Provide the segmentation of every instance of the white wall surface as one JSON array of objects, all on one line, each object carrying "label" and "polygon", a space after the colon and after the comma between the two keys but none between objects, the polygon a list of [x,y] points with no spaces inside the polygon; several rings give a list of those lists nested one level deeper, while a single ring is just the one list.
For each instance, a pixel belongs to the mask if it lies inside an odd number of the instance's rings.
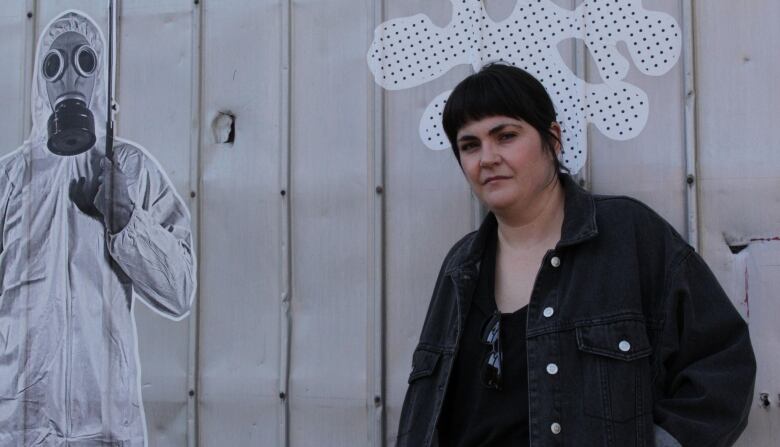
[{"label": "white wall surface", "polygon": [[[452,243],[477,225],[476,206],[450,152],[426,149],[418,134],[419,120],[430,101],[472,71],[465,64],[420,87],[388,92],[376,86],[365,59],[376,26],[387,20],[424,13],[439,27],[450,22],[450,1],[375,0],[121,0],[119,10],[117,135],[141,143],[160,161],[191,210],[198,237],[199,283],[196,311],[180,323],[161,319],[143,306],[136,307],[148,431],[151,446],[340,446],[393,444],[414,349],[441,260]],[[771,446],[780,434],[779,329],[780,306],[776,296],[780,247],[780,159],[774,131],[780,94],[780,65],[775,58],[780,7],[775,1],[694,0],[694,46],[683,49],[695,55],[698,225],[701,252],[750,325],[759,365],[755,404],[741,445]],[[613,141],[589,127],[588,167],[582,173],[595,192],[633,195],[651,206],[687,235],[684,66],[682,60],[661,77],[645,76],[632,68],[626,79],[647,91],[651,105],[647,126],[635,140]],[[29,132],[29,92],[35,40],[42,26],[62,9],[79,8],[105,24],[105,0],[13,0],[0,3],[0,155],[17,148]],[[600,78],[580,41],[562,46],[561,57],[592,83]],[[684,27],[683,0],[644,0],[643,7],[670,14]],[[233,116],[234,142],[218,143],[212,127],[220,113]],[[496,21],[510,13],[516,0],[485,0],[487,11]],[[759,392],[768,394],[770,408],[759,406]],[[582,1],[556,0],[569,9]],[[735,255],[727,244],[748,246]]]}]

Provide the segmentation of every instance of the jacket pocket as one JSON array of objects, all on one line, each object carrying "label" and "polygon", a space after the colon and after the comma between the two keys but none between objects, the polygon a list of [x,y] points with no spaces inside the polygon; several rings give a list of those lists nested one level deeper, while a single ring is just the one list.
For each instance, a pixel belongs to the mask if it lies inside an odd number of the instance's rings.
[{"label": "jacket pocket", "polygon": [[644,321],[637,319],[628,319],[612,322],[579,326],[576,330],[578,347],[583,355],[583,402],[585,414],[617,422],[625,422],[652,411],[651,375],[652,371],[649,359],[652,352]]},{"label": "jacket pocket", "polygon": [[416,380],[433,374],[441,356],[441,352],[437,352],[425,349],[426,348],[417,348],[413,355],[412,366],[412,370],[408,379],[408,383],[410,384]]},{"label": "jacket pocket", "polygon": [[[414,441],[409,444],[410,440],[422,440],[435,420],[436,399],[443,397],[443,391],[439,389],[439,383],[436,372],[442,357],[443,353],[427,347],[417,347],[413,355],[412,368],[408,380],[409,384],[402,408],[398,433],[398,445],[416,445]],[[438,392],[442,396],[437,396]]]}]

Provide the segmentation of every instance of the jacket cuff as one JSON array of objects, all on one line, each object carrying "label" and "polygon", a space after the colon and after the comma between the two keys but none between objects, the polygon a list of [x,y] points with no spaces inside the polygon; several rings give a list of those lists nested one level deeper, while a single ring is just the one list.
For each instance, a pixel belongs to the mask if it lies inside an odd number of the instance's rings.
[{"label": "jacket cuff", "polygon": [[[128,228],[134,224],[138,225],[138,207],[133,205],[133,210],[127,222],[123,228],[115,233],[112,232],[109,228],[108,233],[110,240],[115,239],[124,233],[126,233]],[[108,225],[105,226],[108,227]]]},{"label": "jacket cuff", "polygon": [[654,441],[655,439],[654,447],[682,447],[679,441],[676,440],[672,435],[659,425],[654,425]]},{"label": "jacket cuff", "polygon": [[112,233],[108,230],[108,238],[110,246],[116,243],[117,239],[124,240],[132,237],[137,233],[138,229],[137,227],[147,225],[150,223],[148,217],[144,215],[145,211],[135,206],[130,217],[130,218],[125,226],[121,230],[116,233]]}]

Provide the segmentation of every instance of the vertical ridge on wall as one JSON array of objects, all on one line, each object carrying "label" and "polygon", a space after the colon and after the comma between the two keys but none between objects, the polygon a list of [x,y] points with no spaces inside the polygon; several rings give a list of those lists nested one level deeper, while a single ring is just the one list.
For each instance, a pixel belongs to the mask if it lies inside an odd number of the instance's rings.
[{"label": "vertical ridge on wall", "polygon": [[[111,101],[111,107],[118,107],[119,73],[121,66],[119,55],[119,50],[121,47],[121,26],[123,14],[123,2],[119,0],[105,0],[107,19],[104,32],[107,44],[110,40],[109,33],[109,22],[113,20],[114,27],[113,48],[109,48],[109,55],[113,50],[113,58],[112,62],[114,66],[113,70],[109,68],[109,73],[112,74],[111,86],[108,96],[114,95]],[[120,123],[116,116],[116,111],[114,111],[114,135],[121,135],[120,130]],[[110,13],[112,10],[109,5],[113,1],[113,16]],[[102,119],[98,116],[97,120]]]},{"label": "vertical ridge on wall", "polygon": [[[108,10],[112,3],[115,17],[114,54],[114,100],[118,107],[115,120],[115,134],[135,142],[147,151],[163,169],[173,188],[188,208],[195,254],[199,256],[198,244],[200,223],[195,198],[191,193],[197,190],[197,171],[193,173],[193,159],[197,159],[197,138],[193,138],[193,113],[197,113],[197,98],[192,99],[198,88],[193,56],[193,0],[84,0],[80,3],[69,0],[63,2],[62,8],[78,8],[92,14],[101,26],[108,42]],[[180,446],[194,445],[193,394],[194,358],[192,352],[198,341],[194,338],[199,301],[193,298],[189,316],[176,322],[163,318],[136,296],[133,308],[136,330],[140,380],[148,443],[155,446],[164,443]],[[106,115],[95,117],[96,121],[105,122]]]},{"label": "vertical ridge on wall", "polygon": [[[200,249],[201,233],[200,228],[201,212],[200,203],[201,191],[200,184],[202,176],[200,170],[202,148],[200,134],[202,107],[202,31],[202,11],[200,2],[194,1],[192,8],[192,18],[193,28],[191,32],[192,53],[191,70],[193,78],[191,84],[191,106],[190,161],[190,196],[189,205],[192,218],[192,230],[195,235],[195,254],[201,253]],[[198,374],[199,337],[200,315],[198,304],[200,300],[200,290],[197,289],[188,323],[188,347],[187,384],[189,399],[187,405],[187,439],[188,447],[194,447],[198,445],[198,407],[197,403],[199,399]],[[195,278],[200,283],[200,269]]]},{"label": "vertical ridge on wall", "polygon": [[687,187],[686,192],[686,214],[687,236],[688,242],[695,250],[699,251],[698,210],[698,185],[696,147],[696,100],[694,62],[694,31],[693,27],[694,21],[693,0],[682,0],[683,25],[683,48],[684,92],[685,96],[684,100],[685,126],[684,130],[685,142],[685,163]]},{"label": "vertical ridge on wall", "polygon": [[[587,49],[584,41],[578,38],[574,45],[573,54],[575,75],[580,79],[585,80],[588,72],[588,64]],[[593,154],[590,150],[590,132],[588,132],[589,127],[585,126],[583,130],[586,143],[588,150],[585,165],[578,175],[580,185],[590,190],[591,188],[591,170]],[[583,101],[587,102],[587,96],[583,88],[579,92]],[[577,0],[571,0],[571,10],[577,9]],[[587,25],[587,20],[583,25]]]},{"label": "vertical ridge on wall", "polygon": [[[369,81],[373,87],[369,102],[373,115],[372,131],[373,135],[373,184],[377,186],[373,198],[373,229],[372,240],[373,268],[369,275],[373,290],[372,302],[369,308],[368,320],[372,327],[372,339],[369,357],[371,371],[369,381],[368,400],[367,404],[372,413],[368,429],[370,446],[379,447],[384,446],[385,434],[385,370],[384,366],[385,356],[384,352],[385,344],[384,329],[385,305],[384,270],[385,252],[384,221],[385,217],[384,208],[385,204],[384,197],[384,89],[375,83]],[[384,21],[384,0],[373,0],[373,26],[369,28],[369,41],[373,29]]]},{"label": "vertical ridge on wall", "polygon": [[32,79],[33,75],[37,42],[38,8],[38,0],[26,0],[26,7],[28,19],[25,24],[24,49],[24,63],[21,68],[24,88],[24,93],[21,98],[21,108],[23,115],[21,123],[19,143],[26,139],[32,127],[31,104]]},{"label": "vertical ridge on wall", "polygon": [[291,261],[292,254],[291,239],[291,193],[290,189],[291,131],[291,51],[292,29],[292,0],[283,0],[281,11],[281,29],[282,33],[281,46],[281,81],[282,99],[280,103],[280,148],[281,152],[279,177],[281,204],[280,282],[280,331],[279,396],[281,408],[279,415],[278,446],[289,446],[289,384],[292,316],[291,309],[292,276]]}]

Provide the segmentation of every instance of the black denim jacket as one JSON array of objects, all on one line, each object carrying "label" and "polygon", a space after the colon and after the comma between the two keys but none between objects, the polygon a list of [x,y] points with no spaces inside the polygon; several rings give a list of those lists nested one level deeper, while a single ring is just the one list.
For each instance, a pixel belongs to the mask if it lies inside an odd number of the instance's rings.
[{"label": "black denim jacket", "polygon": [[[566,195],[561,240],[544,257],[533,288],[527,314],[528,402],[517,402],[529,406],[530,446],[671,446],[700,447],[732,445],[744,428],[751,405],[756,366],[747,326],[703,261],[669,224],[642,203],[626,197],[593,196],[580,188],[568,175],[560,175]],[[412,364],[397,437],[398,447],[436,446],[438,420],[460,335],[474,292],[487,230],[497,225],[494,216],[488,215],[480,228],[455,244],[443,262]]]}]

